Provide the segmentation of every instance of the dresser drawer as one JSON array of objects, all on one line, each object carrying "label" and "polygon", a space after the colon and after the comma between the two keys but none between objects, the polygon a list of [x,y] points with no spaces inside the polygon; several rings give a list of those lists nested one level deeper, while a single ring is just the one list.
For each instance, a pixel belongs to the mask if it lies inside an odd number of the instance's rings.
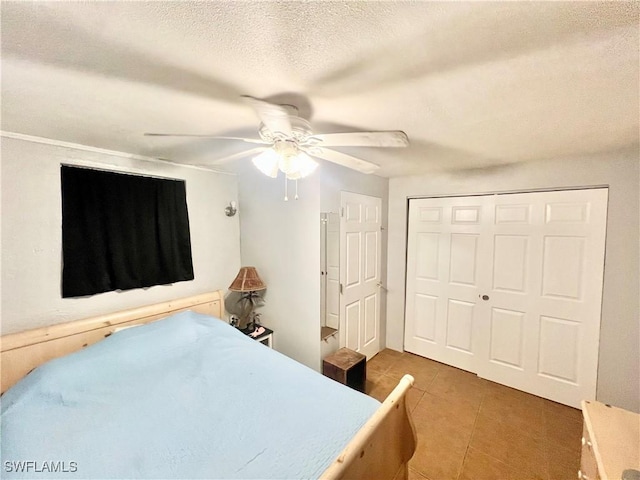
[{"label": "dresser drawer", "polygon": [[586,424],[583,424],[582,448],[581,459],[581,465],[578,478],[584,480],[599,480],[598,470],[593,446]]},{"label": "dresser drawer", "polygon": [[595,401],[582,401],[582,407],[584,422],[580,478],[591,480],[621,480],[625,470],[640,470],[640,415],[610,405]]}]

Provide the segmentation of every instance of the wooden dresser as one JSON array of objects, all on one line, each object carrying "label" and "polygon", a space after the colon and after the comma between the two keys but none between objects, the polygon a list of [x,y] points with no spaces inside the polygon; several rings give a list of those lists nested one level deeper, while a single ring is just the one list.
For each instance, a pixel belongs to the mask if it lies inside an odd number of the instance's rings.
[{"label": "wooden dresser", "polygon": [[582,443],[581,468],[577,477],[584,480],[620,480],[624,471],[630,469],[640,470],[640,415],[618,408],[609,406],[599,402],[591,401],[582,401],[582,409],[584,421]]}]

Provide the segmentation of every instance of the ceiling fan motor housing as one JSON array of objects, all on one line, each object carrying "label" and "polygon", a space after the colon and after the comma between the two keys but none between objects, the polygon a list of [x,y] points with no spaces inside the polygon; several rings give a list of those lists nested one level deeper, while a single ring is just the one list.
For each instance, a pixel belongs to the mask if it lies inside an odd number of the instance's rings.
[{"label": "ceiling fan motor housing", "polygon": [[312,134],[311,125],[307,120],[296,116],[290,116],[289,120],[291,124],[291,136],[281,132],[273,132],[267,128],[265,124],[261,122],[259,129],[259,135],[261,139],[268,143],[275,144],[276,140],[290,140],[302,144],[306,142]]},{"label": "ceiling fan motor housing", "polygon": [[295,140],[289,139],[284,140],[276,139],[274,143],[274,149],[281,157],[286,158],[292,157],[296,156],[299,152],[299,148],[297,143]]}]

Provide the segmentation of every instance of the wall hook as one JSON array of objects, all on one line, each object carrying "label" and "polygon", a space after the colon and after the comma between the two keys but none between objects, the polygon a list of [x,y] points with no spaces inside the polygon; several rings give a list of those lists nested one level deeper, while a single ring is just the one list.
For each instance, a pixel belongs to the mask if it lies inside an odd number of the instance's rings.
[{"label": "wall hook", "polygon": [[226,206],[224,211],[226,216],[230,217],[234,216],[237,212],[237,208],[236,203],[235,201],[231,201],[228,206]]}]

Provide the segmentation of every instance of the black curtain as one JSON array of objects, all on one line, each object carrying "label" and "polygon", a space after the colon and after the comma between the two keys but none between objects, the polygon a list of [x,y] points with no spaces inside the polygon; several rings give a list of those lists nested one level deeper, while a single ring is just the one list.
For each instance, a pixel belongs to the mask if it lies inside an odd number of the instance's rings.
[{"label": "black curtain", "polygon": [[63,252],[62,297],[72,297],[89,295],[115,290],[125,290],[194,279],[185,185],[184,181],[137,176],[62,165],[61,170],[62,200],[62,234]]}]

